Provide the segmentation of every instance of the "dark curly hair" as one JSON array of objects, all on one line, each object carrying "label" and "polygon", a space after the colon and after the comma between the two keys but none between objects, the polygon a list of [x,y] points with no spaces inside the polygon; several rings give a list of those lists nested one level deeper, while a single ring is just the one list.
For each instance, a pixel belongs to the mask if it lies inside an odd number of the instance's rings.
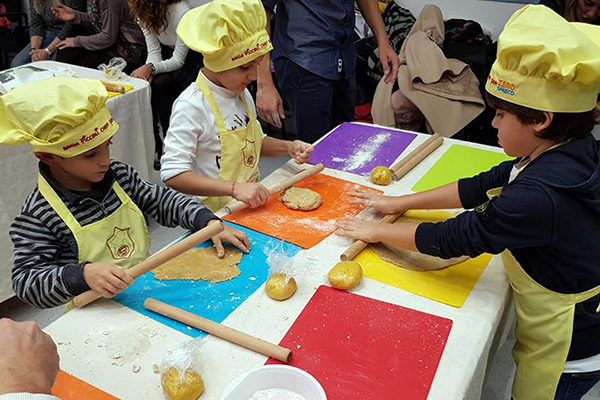
[{"label": "dark curly hair", "polygon": [[184,0],[128,0],[129,7],[135,19],[140,26],[154,33],[158,34],[165,29],[168,23],[167,14],[168,5],[179,2]]},{"label": "dark curly hair", "polygon": [[[600,123],[599,118],[595,110],[578,113],[553,113],[553,118],[551,124],[542,132],[537,135],[538,137],[558,142],[580,139],[590,135],[595,125]],[[524,124],[533,124],[545,122],[546,118],[544,112],[515,104],[486,93],[486,100],[488,105],[497,110],[502,110],[515,115],[520,122]]]}]

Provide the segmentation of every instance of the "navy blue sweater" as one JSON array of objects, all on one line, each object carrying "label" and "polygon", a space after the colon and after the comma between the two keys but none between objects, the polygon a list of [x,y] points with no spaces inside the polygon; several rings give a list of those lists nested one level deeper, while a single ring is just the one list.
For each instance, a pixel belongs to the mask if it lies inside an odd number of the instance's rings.
[{"label": "navy blue sweater", "polygon": [[[416,245],[420,252],[445,258],[467,255],[474,257],[486,252],[497,254],[508,248],[529,276],[546,288],[561,293],[579,293],[600,285],[600,146],[591,135],[584,139],[569,143],[544,153],[533,160],[512,182],[508,183],[510,172],[515,161],[507,161],[480,175],[458,181],[461,202],[464,208],[476,210],[464,212],[456,218],[442,223],[426,223],[419,226],[416,233]],[[567,360],[583,359],[600,353],[600,314],[596,313],[600,296],[596,297],[576,306],[573,339]],[[488,202],[486,191],[498,187],[503,187],[503,195]]]}]

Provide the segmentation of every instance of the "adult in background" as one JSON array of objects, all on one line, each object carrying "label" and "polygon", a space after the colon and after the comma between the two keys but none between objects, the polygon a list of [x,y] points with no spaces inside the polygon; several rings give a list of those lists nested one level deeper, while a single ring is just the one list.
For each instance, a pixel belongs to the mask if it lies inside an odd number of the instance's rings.
[{"label": "adult in background", "polygon": [[600,0],[541,0],[540,3],[549,7],[562,16],[570,22],[577,22],[590,23],[596,25],[600,25]]},{"label": "adult in background", "polygon": [[126,0],[87,0],[87,12],[80,12],[60,3],[51,9],[55,16],[63,21],[69,21],[90,29],[90,35],[84,36],[69,37],[58,44],[60,50],[57,56],[58,61],[64,62],[91,68],[95,68],[102,63],[108,63],[112,57],[121,57],[127,61],[126,73],[130,73],[144,63],[146,55],[146,46],[143,34],[139,26],[135,23],[131,14]]},{"label": "adult in background", "polygon": [[[156,164],[162,155],[163,149],[163,138],[168,130],[172,107],[175,100],[195,79],[202,64],[202,57],[199,53],[189,50],[183,42],[177,37],[176,30],[183,15],[192,8],[187,0],[129,0],[129,5],[135,19],[141,27],[148,50],[148,56],[145,64],[133,71],[132,76],[148,81],[151,85],[152,93],[151,99],[154,125]],[[159,133],[161,128],[163,136]]]},{"label": "adult in background", "polygon": [[[29,31],[30,39],[30,43],[21,50],[11,62],[11,69],[34,61],[55,59],[59,43],[70,35],[73,23],[69,21],[64,22],[54,16],[51,10],[52,4],[52,0],[29,0],[29,6],[31,23]],[[65,0],[65,4],[72,9],[81,11],[85,10],[85,0]]]},{"label": "adult in background", "polygon": [[[274,51],[272,56],[277,82],[291,110],[298,138],[311,144],[340,123],[354,120],[354,112],[356,92],[355,74],[356,54],[354,39],[355,13],[353,0],[339,0],[334,2],[330,0],[262,0],[268,15],[267,29],[276,6],[273,36]],[[380,59],[383,66],[386,82],[395,80],[398,67],[398,57],[389,42],[376,0],[357,0],[358,7],[377,39]],[[268,54],[259,67],[257,101],[258,114],[264,121],[281,128],[281,121],[284,117],[281,97],[275,88],[271,75],[270,62]]]},{"label": "adult in background", "polygon": [[59,357],[56,346],[50,336],[46,334],[33,322],[16,322],[4,317],[0,322],[0,374],[0,400],[60,400],[50,394],[59,369]]}]

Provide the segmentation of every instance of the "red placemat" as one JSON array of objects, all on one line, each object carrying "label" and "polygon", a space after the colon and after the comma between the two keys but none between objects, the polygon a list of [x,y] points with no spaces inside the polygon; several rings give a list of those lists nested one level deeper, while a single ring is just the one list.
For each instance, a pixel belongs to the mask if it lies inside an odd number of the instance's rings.
[{"label": "red placemat", "polygon": [[[300,368],[310,373],[321,383],[329,400],[426,400],[452,326],[452,320],[324,286],[320,286],[279,345],[293,349],[293,358],[290,365]],[[277,360],[269,359],[266,364],[280,364]]]}]

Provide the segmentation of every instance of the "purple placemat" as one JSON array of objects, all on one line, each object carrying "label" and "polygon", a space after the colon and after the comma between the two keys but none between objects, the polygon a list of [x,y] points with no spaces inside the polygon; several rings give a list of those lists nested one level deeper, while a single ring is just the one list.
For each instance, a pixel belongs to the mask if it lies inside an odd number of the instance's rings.
[{"label": "purple placemat", "polygon": [[349,123],[343,123],[316,145],[310,159],[311,164],[323,163],[325,167],[357,174],[369,173],[376,166],[382,165],[389,167],[410,144],[415,139],[416,134],[373,126]]}]

